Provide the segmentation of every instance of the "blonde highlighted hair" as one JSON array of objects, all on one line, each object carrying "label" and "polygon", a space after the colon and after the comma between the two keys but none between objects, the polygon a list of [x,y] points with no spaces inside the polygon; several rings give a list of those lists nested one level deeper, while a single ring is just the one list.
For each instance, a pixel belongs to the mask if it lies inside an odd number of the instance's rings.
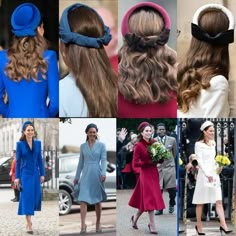
[{"label": "blonde highlighted hair", "polygon": [[10,79],[17,82],[23,79],[27,79],[25,80],[29,81],[31,77],[35,82],[39,82],[38,73],[40,72],[43,78],[46,79],[46,74],[48,67],[47,62],[44,60],[43,55],[44,51],[47,49],[47,45],[46,41],[43,36],[38,33],[33,37],[19,37],[13,36],[13,41],[11,46],[7,52],[9,61],[5,69],[5,72]]},{"label": "blonde highlighted hair", "polygon": [[[176,53],[166,45],[153,44],[153,46],[148,46],[141,51],[133,49],[125,37],[122,48],[119,51],[119,79],[118,88],[120,92],[126,100],[140,104],[152,103],[157,102],[161,104],[165,103],[175,96],[175,93],[177,89],[176,72]],[[129,32],[137,36],[142,45],[148,44],[157,41],[158,37],[164,28],[164,21],[157,11],[149,7],[139,8],[133,12],[129,19]]]}]

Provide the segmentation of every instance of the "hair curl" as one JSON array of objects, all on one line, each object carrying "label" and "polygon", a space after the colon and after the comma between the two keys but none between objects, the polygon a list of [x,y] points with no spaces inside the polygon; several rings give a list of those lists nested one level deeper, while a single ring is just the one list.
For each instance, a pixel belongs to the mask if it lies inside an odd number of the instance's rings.
[{"label": "hair curl", "polygon": [[[69,43],[65,45],[66,60],[67,60],[69,69],[71,70],[76,82],[77,87],[79,88],[87,104],[90,117],[116,117],[117,113],[117,77],[110,63],[107,55],[103,46],[100,49],[83,47],[78,45]],[[72,31],[84,35],[92,37],[101,37],[104,33],[104,26],[97,14],[89,8],[84,7],[80,7],[71,11],[68,15],[68,20]]]},{"label": "hair curl", "polygon": [[[229,59],[228,45],[221,46],[217,45],[213,45],[203,41],[200,41],[193,37],[191,41],[190,47],[185,58],[182,63],[179,64],[178,69],[177,77],[178,83],[178,108],[184,112],[187,112],[191,103],[194,103],[197,99],[202,89],[208,89],[210,86],[210,82],[211,78],[217,75],[222,75],[228,79],[229,69],[230,64]],[[217,35],[218,33],[223,32],[227,30],[229,25],[229,21],[226,15],[221,10],[217,9],[208,9],[200,15],[199,22],[199,26],[206,32],[213,36]]]},{"label": "hair curl", "polygon": [[[177,89],[176,72],[176,53],[166,45],[162,45],[162,39],[166,37],[167,32],[164,29],[164,21],[157,11],[148,7],[140,8],[133,12],[129,19],[129,31],[136,36],[128,37],[125,37],[123,45],[119,51],[119,77],[118,88],[120,92],[126,100],[140,104],[152,103],[157,102],[163,104],[175,96],[175,93]],[[136,44],[135,48],[129,41],[133,39]]]},{"label": "hair curl", "polygon": [[46,79],[46,74],[48,67],[47,62],[44,60],[43,55],[44,51],[47,49],[47,45],[46,40],[42,36],[37,33],[35,37],[19,37],[13,36],[13,40],[12,44],[7,53],[8,55],[9,61],[5,69],[5,72],[10,79],[17,82],[22,80],[23,78],[29,81],[31,77],[35,82],[39,82],[38,77],[38,72],[40,72],[43,78]]}]

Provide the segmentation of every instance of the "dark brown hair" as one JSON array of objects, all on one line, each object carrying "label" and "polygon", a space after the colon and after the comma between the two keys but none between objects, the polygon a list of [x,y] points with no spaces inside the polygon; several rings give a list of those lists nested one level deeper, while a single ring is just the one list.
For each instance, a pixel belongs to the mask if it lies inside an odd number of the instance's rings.
[{"label": "dark brown hair", "polygon": [[11,46],[7,52],[9,61],[5,69],[5,72],[10,79],[17,82],[23,79],[23,78],[29,81],[31,77],[35,82],[39,82],[38,77],[38,72],[40,72],[45,80],[46,78],[46,74],[48,65],[47,64],[43,57],[43,54],[47,47],[46,39],[37,32],[36,36],[32,37],[26,36],[28,37],[19,37],[13,36],[13,41]]},{"label": "dark brown hair", "polygon": [[[87,104],[90,117],[116,117],[117,111],[117,77],[110,63],[104,48],[102,45],[100,49],[84,47],[74,44],[67,44],[65,48],[65,54],[69,69],[71,70],[76,82],[77,87],[79,88]],[[68,15],[68,21],[72,31],[90,37],[102,37],[104,33],[104,25],[96,13],[92,10],[86,7],[80,7],[71,11]]]},{"label": "dark brown hair", "polygon": [[[229,69],[230,64],[229,59],[228,45],[221,46],[219,45],[213,45],[209,43],[202,41],[197,40],[196,38],[192,37],[190,47],[184,60],[179,64],[177,77],[178,83],[178,108],[184,112],[188,112],[190,104],[195,102],[200,93],[201,89],[206,89],[210,87],[210,82],[211,78],[217,75],[222,75],[228,79]],[[208,9],[200,15],[199,21],[199,25],[203,31],[207,32],[209,35],[214,36],[221,32],[227,31],[229,25],[229,21],[226,15],[221,10],[217,9]]]},{"label": "dark brown hair", "polygon": [[28,126],[34,127],[33,128],[35,132],[35,128],[33,124],[28,124],[24,126],[21,137],[20,137],[19,141],[25,141],[26,140],[26,136],[25,136],[24,132]]},{"label": "dark brown hair", "polygon": [[[143,52],[132,50],[125,38],[123,45],[119,51],[119,79],[118,88],[120,92],[126,100],[140,104],[151,103],[157,102],[162,104],[174,97],[177,89],[176,70],[175,66],[176,62],[176,53],[166,45],[155,47],[147,47]],[[151,8],[140,8],[133,12],[129,19],[129,28],[130,32],[138,36],[143,42],[157,38],[160,34],[164,27],[164,21],[157,11]]]}]

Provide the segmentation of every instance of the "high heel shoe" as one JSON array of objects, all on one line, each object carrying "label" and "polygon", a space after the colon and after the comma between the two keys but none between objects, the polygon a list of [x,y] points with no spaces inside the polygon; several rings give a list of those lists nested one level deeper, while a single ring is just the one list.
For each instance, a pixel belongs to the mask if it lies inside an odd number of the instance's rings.
[{"label": "high heel shoe", "polygon": [[135,223],[134,220],[134,216],[131,217],[132,226],[134,229],[138,229],[138,227]]},{"label": "high heel shoe", "polygon": [[205,235],[205,233],[200,233],[198,230],[197,226],[195,226],[196,231],[198,235]]},{"label": "high heel shoe", "polygon": [[221,236],[222,236],[222,230],[225,234],[229,234],[233,232],[232,230],[228,230],[226,231],[221,225],[219,229],[221,233]]},{"label": "high heel shoe", "polygon": [[151,227],[149,223],[148,226],[148,227],[151,234],[156,234],[157,235],[158,234],[157,231],[151,231]]},{"label": "high heel shoe", "polygon": [[[29,228],[28,223],[26,226],[26,230],[28,231],[25,231],[29,234],[33,234],[33,230],[31,229],[30,231]],[[32,228],[32,224],[31,222],[31,226]]]},{"label": "high heel shoe", "polygon": [[81,228],[80,234],[86,234],[87,232],[87,225],[85,223],[85,228],[83,228],[85,229]]},{"label": "high heel shoe", "polygon": [[96,225],[96,233],[102,233],[102,230],[100,225],[99,223],[98,228]]}]

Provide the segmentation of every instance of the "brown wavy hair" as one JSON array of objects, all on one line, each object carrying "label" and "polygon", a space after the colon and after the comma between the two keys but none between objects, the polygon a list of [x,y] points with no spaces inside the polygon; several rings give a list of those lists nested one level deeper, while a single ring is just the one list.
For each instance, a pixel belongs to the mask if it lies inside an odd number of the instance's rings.
[{"label": "brown wavy hair", "polygon": [[[195,39],[197,38],[192,37],[190,47],[184,60],[178,66],[177,81],[178,79],[178,108],[184,112],[187,112],[191,103],[194,103],[197,99],[200,93],[201,89],[206,89],[210,87],[210,82],[211,78],[217,75],[222,75],[228,79],[230,60],[229,62],[229,58],[228,45],[213,45],[209,43],[202,41]],[[227,30],[229,25],[229,21],[227,17],[221,10],[217,9],[208,9],[200,15],[199,20],[199,25],[202,30],[213,36],[217,35],[218,33],[223,32]]]},{"label": "brown wavy hair", "polygon": [[[151,103],[157,102],[163,104],[175,96],[175,93],[177,89],[176,70],[175,66],[176,64],[176,53],[166,45],[155,47],[147,47],[143,52],[132,50],[126,38],[124,39],[123,45],[119,51],[119,77],[118,88],[120,92],[126,100],[140,104]],[[133,12],[129,19],[129,32],[138,36],[143,43],[157,39],[160,34],[164,29],[164,21],[157,11],[151,8],[145,8],[140,8]]]},{"label": "brown wavy hair", "polygon": [[[79,88],[87,104],[90,117],[116,117],[117,113],[117,77],[110,63],[107,55],[103,46],[99,49],[84,47],[74,44],[65,44],[65,51],[66,59],[69,69],[71,70],[76,82],[77,87]],[[86,7],[79,7],[68,13],[68,21],[72,32],[74,32],[91,37],[102,37],[104,33],[104,26],[97,14],[92,10]]]},{"label": "brown wavy hair", "polygon": [[10,79],[17,82],[22,80],[23,78],[29,81],[31,77],[35,82],[39,82],[38,77],[38,72],[40,72],[43,78],[46,79],[46,74],[48,66],[46,61],[44,60],[43,55],[44,52],[47,48],[47,44],[45,39],[37,32],[36,36],[32,37],[19,37],[13,36],[13,41],[11,46],[7,52],[9,61],[5,69],[5,72]]}]

